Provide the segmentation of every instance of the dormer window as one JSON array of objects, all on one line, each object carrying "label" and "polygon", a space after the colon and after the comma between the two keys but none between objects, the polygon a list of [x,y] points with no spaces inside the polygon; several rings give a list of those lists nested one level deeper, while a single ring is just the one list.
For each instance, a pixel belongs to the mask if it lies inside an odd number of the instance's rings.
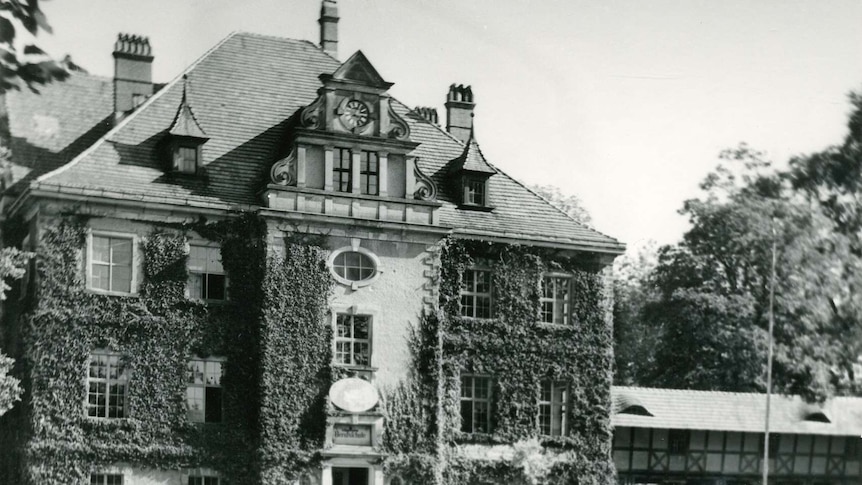
[{"label": "dormer window", "polygon": [[168,132],[171,140],[171,169],[174,173],[189,174],[196,174],[201,166],[201,147],[209,138],[203,130],[195,117],[188,99],[188,79],[184,75],[182,98],[178,111]]},{"label": "dormer window", "polygon": [[460,190],[460,194],[457,194],[460,209],[491,211],[493,208],[490,203],[489,180],[497,172],[485,159],[474,136],[474,130],[471,128],[467,142],[461,155],[449,163],[449,175],[452,185]]},{"label": "dormer window", "polygon": [[464,204],[468,205],[485,206],[486,204],[486,187],[487,181],[479,178],[465,178],[464,197],[463,196]]},{"label": "dormer window", "polygon": [[174,160],[173,169],[175,172],[192,174],[196,173],[199,162],[200,147],[194,145],[177,143],[174,153]]}]

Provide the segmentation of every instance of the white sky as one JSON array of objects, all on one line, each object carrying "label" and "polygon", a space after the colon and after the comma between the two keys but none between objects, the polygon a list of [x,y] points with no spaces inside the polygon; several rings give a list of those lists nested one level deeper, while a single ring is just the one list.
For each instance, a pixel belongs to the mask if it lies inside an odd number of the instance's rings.
[{"label": "white sky", "polygon": [[[697,183],[716,165],[718,151],[745,141],[782,165],[790,155],[812,152],[842,141],[848,109],[847,92],[862,89],[862,2],[855,0],[648,0],[340,0],[340,59],[361,48],[385,79],[395,84],[390,93],[410,106],[435,106],[445,124],[444,99],[450,83],[472,84],[477,104],[475,121],[478,139],[488,160],[523,182],[555,185],[582,198],[598,229],[634,246],[650,238],[666,244],[677,240],[687,225],[677,212],[685,199],[697,195]],[[118,31],[149,36],[153,47],[155,82],[167,82],[234,29],[318,42],[319,0],[58,0],[41,3],[55,34],[38,36],[39,44],[56,58],[70,52],[74,61],[94,74],[112,76],[111,52]]]}]

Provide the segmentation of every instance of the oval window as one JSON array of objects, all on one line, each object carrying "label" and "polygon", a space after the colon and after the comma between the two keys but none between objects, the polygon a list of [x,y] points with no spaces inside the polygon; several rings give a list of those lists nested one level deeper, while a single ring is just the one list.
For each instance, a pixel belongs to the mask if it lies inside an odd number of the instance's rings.
[{"label": "oval window", "polygon": [[345,251],[336,255],[333,261],[333,271],[340,277],[351,282],[360,282],[370,279],[375,275],[376,267],[373,260],[367,255],[357,251]]},{"label": "oval window", "polygon": [[372,284],[383,271],[381,262],[375,254],[367,249],[359,246],[358,241],[353,241],[353,245],[343,247],[333,251],[327,261],[327,265],[333,276],[340,284],[349,286],[354,290]]}]

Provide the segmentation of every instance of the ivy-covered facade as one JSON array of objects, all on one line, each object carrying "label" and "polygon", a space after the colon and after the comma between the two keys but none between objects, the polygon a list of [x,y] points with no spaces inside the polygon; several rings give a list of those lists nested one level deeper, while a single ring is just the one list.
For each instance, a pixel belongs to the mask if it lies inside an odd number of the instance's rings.
[{"label": "ivy-covered facade", "polygon": [[79,73],[28,103],[28,92],[5,99],[9,140],[28,140],[15,116],[54,116],[79,144],[57,164],[57,147],[41,147],[43,161],[22,159],[40,146],[12,146],[21,174],[5,191],[3,242],[35,252],[29,271],[4,301],[2,344],[24,386],[24,399],[0,419],[0,484],[236,484],[366,485],[528,483],[612,483],[610,408],[612,337],[605,273],[623,244],[576,222],[499,170],[481,154],[473,126],[474,97],[470,87],[451,85],[446,98],[447,126],[440,126],[432,109],[409,109],[388,94],[390,86],[360,51],[338,63],[335,1],[322,2],[321,44],[233,33],[168,85],[143,90],[123,76],[140,75],[153,60],[147,39],[121,34],[115,47],[118,75],[112,89],[75,92],[132,97],[111,107],[112,128],[85,144],[86,117],[68,115],[55,92],[96,82]]}]

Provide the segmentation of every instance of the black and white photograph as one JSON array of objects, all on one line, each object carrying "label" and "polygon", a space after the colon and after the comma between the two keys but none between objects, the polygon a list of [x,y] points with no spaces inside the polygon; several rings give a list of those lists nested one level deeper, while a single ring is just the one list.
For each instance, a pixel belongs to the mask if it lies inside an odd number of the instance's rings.
[{"label": "black and white photograph", "polygon": [[862,485],[862,1],[845,0],[0,0],[0,485]]}]

